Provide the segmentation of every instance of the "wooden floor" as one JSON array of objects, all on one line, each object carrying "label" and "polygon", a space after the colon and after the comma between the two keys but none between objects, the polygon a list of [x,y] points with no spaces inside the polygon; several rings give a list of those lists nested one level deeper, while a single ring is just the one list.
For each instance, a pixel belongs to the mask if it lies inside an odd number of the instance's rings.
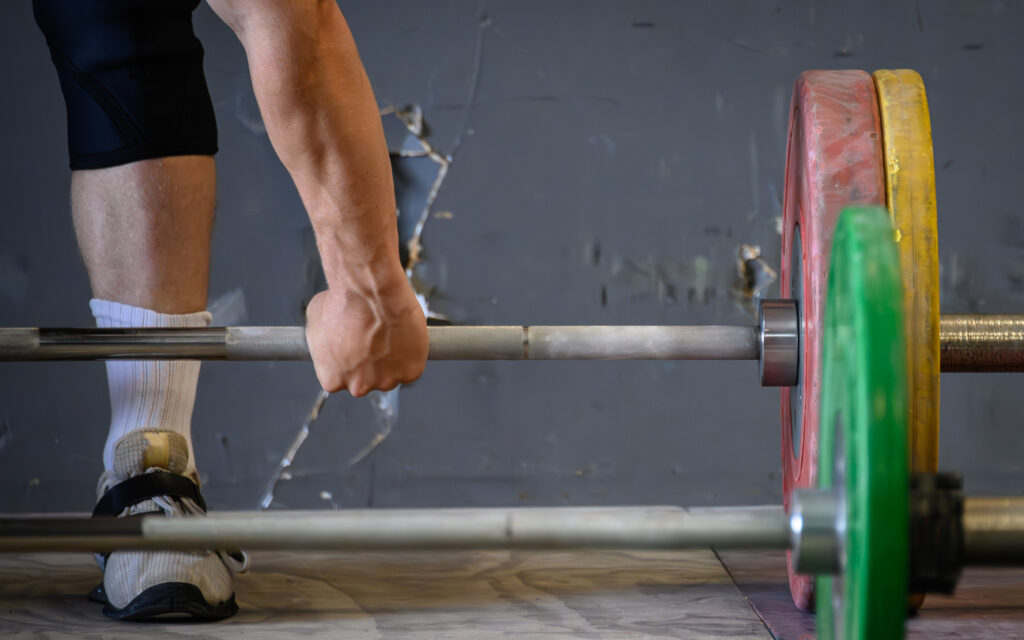
[{"label": "wooden floor", "polygon": [[90,557],[77,554],[0,555],[0,638],[186,638],[203,637],[260,639],[301,638],[607,638],[768,639],[771,635],[711,551],[688,552],[494,552],[317,554],[253,553],[249,571],[236,577],[240,614],[217,624],[127,623],[107,620],[100,607],[83,596],[100,577]]},{"label": "wooden floor", "polygon": [[[80,554],[0,555],[0,638],[290,638],[608,638],[766,639],[807,640],[815,638],[813,616],[796,611],[789,598],[783,552],[726,552],[720,558],[711,552],[492,552],[315,554],[251,553],[251,570],[235,578],[240,614],[216,624],[126,623],[106,619],[99,606],[83,597],[100,576],[90,557]],[[983,639],[1024,638],[1024,569],[967,570],[955,597],[930,597],[921,612],[907,623],[908,639]]]},{"label": "wooden floor", "polygon": [[[970,568],[965,570],[953,596],[929,595],[921,611],[907,621],[905,636],[908,640],[951,640],[968,638],[974,640],[1024,639],[1024,568]],[[793,606],[787,583],[784,551],[732,551],[720,553],[720,557],[738,586],[778,640],[814,640],[814,615],[799,612]]]}]

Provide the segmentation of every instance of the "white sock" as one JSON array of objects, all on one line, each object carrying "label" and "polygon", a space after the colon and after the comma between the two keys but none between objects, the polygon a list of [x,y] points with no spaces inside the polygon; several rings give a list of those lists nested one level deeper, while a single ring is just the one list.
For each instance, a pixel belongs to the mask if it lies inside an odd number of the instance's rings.
[{"label": "white sock", "polygon": [[[189,461],[187,474],[196,476],[191,436],[191,422],[200,367],[200,361],[113,361],[106,362],[111,408],[111,424],[103,455],[105,469],[113,470],[115,445],[126,433],[145,428],[165,429],[181,434],[188,444]],[[101,299],[92,299],[89,304],[99,328],[138,327],[207,327],[211,321],[211,314],[206,311],[184,314],[165,314],[147,309]]]}]

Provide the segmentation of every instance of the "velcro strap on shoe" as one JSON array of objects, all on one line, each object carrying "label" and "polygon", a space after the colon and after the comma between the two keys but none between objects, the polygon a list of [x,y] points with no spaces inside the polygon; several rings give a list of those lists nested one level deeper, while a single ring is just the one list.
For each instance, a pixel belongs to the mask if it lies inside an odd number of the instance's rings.
[{"label": "velcro strap on shoe", "polygon": [[192,499],[205,513],[206,505],[197,486],[190,478],[177,474],[160,471],[155,471],[132,477],[110,488],[98,502],[93,512],[93,516],[117,516],[125,509],[152,498],[165,496],[178,499]]}]

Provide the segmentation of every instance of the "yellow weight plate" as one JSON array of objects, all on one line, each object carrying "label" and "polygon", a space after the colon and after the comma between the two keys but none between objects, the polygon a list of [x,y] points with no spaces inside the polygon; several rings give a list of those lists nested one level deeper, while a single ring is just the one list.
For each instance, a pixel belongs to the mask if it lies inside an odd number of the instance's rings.
[{"label": "yellow weight plate", "polygon": [[912,471],[933,472],[937,470],[938,456],[939,384],[940,365],[939,342],[939,277],[935,180],[929,112],[923,80],[915,70],[878,70],[873,74],[879,99],[885,164],[887,206],[894,224],[904,288],[910,400],[910,459]]},{"label": "yellow weight plate", "polygon": [[[939,394],[940,364],[939,341],[939,281],[935,179],[929,111],[923,82],[916,70],[877,70],[873,75],[879,100],[886,182],[886,202],[894,227],[904,288],[909,408],[908,422],[910,465],[913,472],[933,472],[937,470],[939,437]],[[917,609],[923,601],[922,596],[911,597],[911,607]]]}]

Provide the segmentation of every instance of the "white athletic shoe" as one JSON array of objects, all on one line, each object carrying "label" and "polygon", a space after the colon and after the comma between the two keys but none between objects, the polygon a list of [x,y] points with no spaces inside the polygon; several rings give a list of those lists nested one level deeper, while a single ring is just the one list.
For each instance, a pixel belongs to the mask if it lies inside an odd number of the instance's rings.
[{"label": "white athletic shoe", "polygon": [[[244,554],[212,551],[194,552],[164,551],[117,551],[97,558],[104,575],[102,583],[90,594],[90,598],[105,603],[104,612],[109,617],[127,620],[140,620],[161,617],[185,617],[210,620],[221,619],[232,615],[237,611],[232,582],[233,573],[245,569]],[[181,434],[165,430],[139,430],[125,435],[115,446],[113,471],[104,471],[97,488],[99,500],[93,517],[111,516],[128,517],[152,513],[162,513],[169,517],[200,517],[206,512],[196,479],[183,475],[189,464],[187,443]]]}]

